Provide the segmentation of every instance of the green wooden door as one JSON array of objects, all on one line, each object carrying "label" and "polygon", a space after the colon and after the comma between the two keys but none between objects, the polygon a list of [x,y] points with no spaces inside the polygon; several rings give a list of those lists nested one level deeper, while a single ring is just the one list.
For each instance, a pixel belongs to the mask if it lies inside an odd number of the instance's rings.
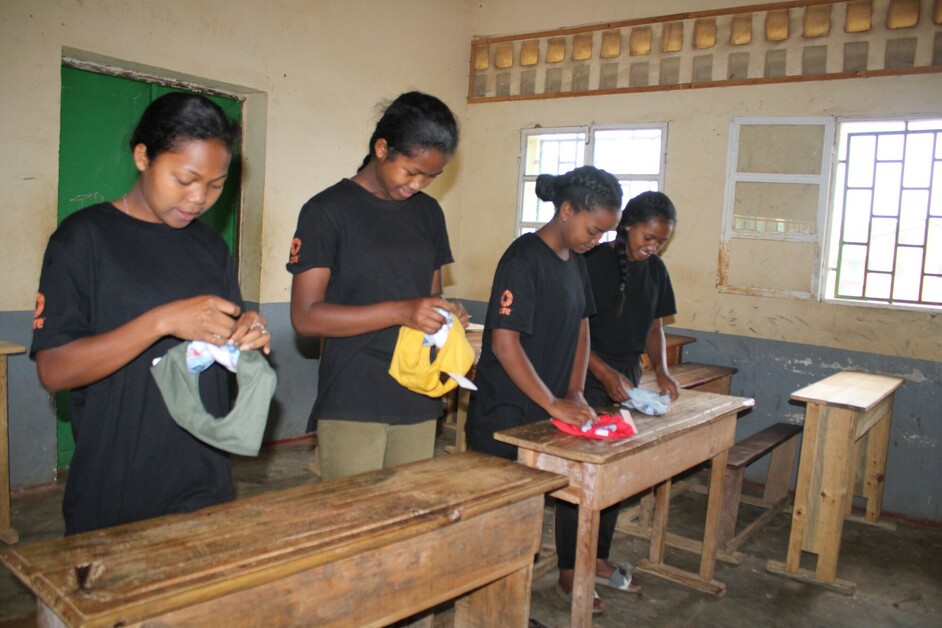
[{"label": "green wooden door", "polygon": [[[61,120],[59,165],[58,222],[76,211],[90,205],[119,197],[130,189],[138,174],[133,162],[128,142],[135,126],[145,108],[156,98],[171,91],[182,91],[163,86],[62,66]],[[240,174],[239,159],[233,158],[224,190],[214,207],[200,218],[222,234],[236,260],[239,218]],[[56,394],[57,422],[57,459],[59,469],[69,465],[74,447],[70,423],[68,419],[69,392]],[[241,101],[207,95],[233,119],[241,120]]]}]

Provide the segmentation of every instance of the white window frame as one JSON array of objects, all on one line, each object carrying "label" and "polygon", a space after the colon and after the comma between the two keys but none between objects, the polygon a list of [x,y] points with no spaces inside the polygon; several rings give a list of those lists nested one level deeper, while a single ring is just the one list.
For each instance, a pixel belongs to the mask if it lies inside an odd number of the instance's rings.
[{"label": "white window frame", "polygon": [[[661,136],[661,149],[657,175],[622,173],[611,173],[620,181],[634,181],[657,180],[658,190],[664,191],[668,138],[668,123],[664,122],[638,123],[557,127],[543,127],[524,129],[521,132],[520,152],[518,158],[518,191],[515,226],[515,237],[522,234],[523,229],[537,229],[546,223],[523,222],[523,212],[526,190],[526,183],[535,181],[538,175],[526,175],[527,153],[527,144],[530,137],[538,135],[553,135],[569,133],[584,133],[586,137],[583,158],[583,165],[594,165],[594,155],[595,135],[597,131],[652,129],[660,130]],[[622,201],[627,202],[627,198]]]}]

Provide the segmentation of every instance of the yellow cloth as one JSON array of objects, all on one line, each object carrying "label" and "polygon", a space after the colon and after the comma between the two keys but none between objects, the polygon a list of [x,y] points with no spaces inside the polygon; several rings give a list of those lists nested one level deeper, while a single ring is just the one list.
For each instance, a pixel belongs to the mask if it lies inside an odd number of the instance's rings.
[{"label": "yellow cloth", "polygon": [[451,327],[447,340],[432,362],[430,354],[432,346],[422,346],[425,335],[422,331],[404,326],[401,327],[388,372],[395,379],[402,385],[412,391],[432,397],[440,397],[457,387],[457,382],[450,377],[443,383],[440,378],[443,373],[467,374],[474,362],[474,350],[466,338],[464,329],[456,322]]}]

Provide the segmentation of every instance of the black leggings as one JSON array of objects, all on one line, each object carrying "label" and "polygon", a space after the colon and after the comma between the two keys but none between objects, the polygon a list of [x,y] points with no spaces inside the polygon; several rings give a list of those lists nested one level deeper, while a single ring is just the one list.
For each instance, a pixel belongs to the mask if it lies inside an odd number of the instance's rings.
[{"label": "black leggings", "polygon": [[[556,499],[555,516],[555,537],[559,569],[574,569],[576,556],[576,544],[578,528],[578,506]],[[621,504],[616,504],[601,511],[598,538],[598,550],[597,559],[605,560],[609,558],[611,544]]]}]

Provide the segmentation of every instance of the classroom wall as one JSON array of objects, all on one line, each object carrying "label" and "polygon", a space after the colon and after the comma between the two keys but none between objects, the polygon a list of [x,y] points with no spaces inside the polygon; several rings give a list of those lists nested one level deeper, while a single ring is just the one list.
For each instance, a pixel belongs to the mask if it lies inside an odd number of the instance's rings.
[{"label": "classroom wall", "polygon": [[[365,152],[378,101],[413,87],[435,93],[451,105],[462,122],[462,138],[457,157],[430,191],[443,203],[457,263],[445,269],[446,294],[465,298],[479,321],[498,257],[513,238],[520,129],[531,127],[654,121],[669,123],[666,189],[680,210],[680,222],[665,255],[677,288],[680,311],[673,328],[701,339],[688,350],[691,359],[738,366],[733,392],[757,397],[757,408],[740,422],[741,436],[778,420],[800,420],[800,413],[786,401],[792,390],[841,368],[859,368],[903,375],[888,471],[886,509],[919,518],[942,522],[938,416],[942,346],[938,315],[718,293],[715,286],[728,126],[731,116],[941,114],[942,82],[937,75],[555,99],[471,105],[465,104],[470,38],[751,4],[700,0],[589,1],[549,0],[402,0],[396,3],[271,0],[173,2],[169,0],[38,0],[0,3],[0,80],[10,88],[0,91],[0,182],[8,200],[0,210],[4,244],[0,251],[0,338],[26,345],[44,241],[55,227],[57,167],[59,65],[64,49],[135,70],[211,84],[247,97],[248,138],[246,180],[251,212],[261,212],[259,247],[241,262],[246,297],[269,318],[273,334],[273,362],[281,378],[267,435],[272,440],[302,435],[316,387],[316,342],[295,338],[288,319],[290,279],[283,266],[299,206],[316,191],[353,172]],[[51,480],[54,472],[55,450],[52,406],[26,356],[11,358],[10,395],[12,485],[22,488]]]}]

